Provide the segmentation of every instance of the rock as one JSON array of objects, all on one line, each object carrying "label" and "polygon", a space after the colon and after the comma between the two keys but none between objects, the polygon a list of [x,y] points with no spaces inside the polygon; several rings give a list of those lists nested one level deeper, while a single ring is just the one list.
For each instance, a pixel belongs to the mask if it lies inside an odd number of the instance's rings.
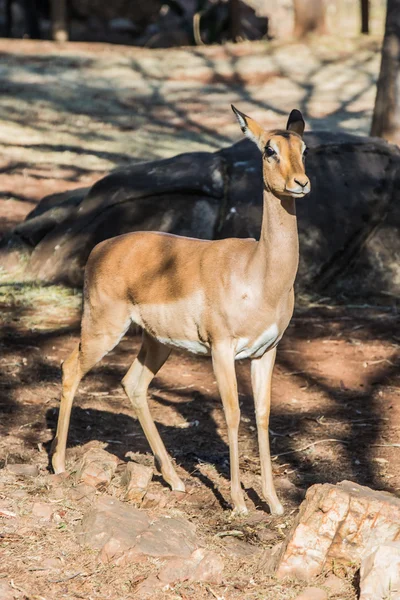
[{"label": "rock", "polygon": [[391,494],[370,489],[348,481],[344,481],[337,485],[326,484],[313,486],[309,489],[294,523],[281,550],[276,556],[275,573],[278,578],[293,577],[306,581],[322,572],[323,568],[332,561],[360,564],[362,559],[370,553],[372,547],[385,542],[390,542],[400,536],[400,499]]},{"label": "rock", "polygon": [[116,470],[118,463],[118,459],[113,455],[99,448],[91,448],[83,456],[77,467],[77,479],[89,485],[96,487],[109,484]]},{"label": "rock", "polygon": [[52,517],[55,510],[54,506],[47,503],[41,502],[35,502],[32,508],[32,514],[42,520],[50,521]]},{"label": "rock", "polygon": [[27,464],[7,464],[7,470],[13,473],[19,477],[37,477],[39,474],[39,469],[37,465]]},{"label": "rock", "polygon": [[213,583],[220,583],[222,578],[222,574],[224,566],[222,559],[214,552],[208,551],[203,548],[199,548],[193,552],[188,559],[175,559],[169,560],[165,566],[161,570],[158,575],[159,580],[165,583],[175,584],[179,582],[189,581],[192,582],[199,581]]},{"label": "rock", "polygon": [[139,503],[143,498],[151,481],[153,475],[153,471],[152,467],[147,466],[134,462],[129,462],[126,467],[126,468],[121,477],[121,483],[125,488],[126,491],[125,496],[126,499]]},{"label": "rock", "polygon": [[295,600],[328,600],[328,596],[326,592],[320,588],[314,587],[306,587],[301,593],[301,594],[296,597]]},{"label": "rock", "polygon": [[145,512],[111,497],[100,497],[95,506],[86,513],[77,529],[78,541],[100,551],[100,559],[104,562],[113,562],[113,564],[126,564],[130,561],[140,560],[142,556],[163,557],[176,557],[189,558],[194,551],[199,547],[194,525],[183,519],[163,517],[158,519],[151,523]]},{"label": "rock", "polygon": [[136,547],[130,548],[121,552],[118,551],[116,546],[112,546],[107,543],[105,547],[101,551],[99,556],[100,560],[107,563],[111,563],[116,566],[125,566],[129,565],[142,563],[147,561],[147,557],[141,553]]},{"label": "rock", "polygon": [[151,526],[139,536],[137,547],[143,553],[151,556],[164,557],[172,556],[189,557],[199,544],[195,534],[195,526],[186,520],[174,518],[162,517],[151,524]]},{"label": "rock", "polygon": [[100,549],[112,538],[119,541],[124,549],[134,547],[137,541],[137,536],[149,527],[150,522],[145,512],[141,511],[114,498],[105,496],[98,499],[96,506],[85,514],[77,531],[78,539],[81,544],[86,544],[95,549]]},{"label": "rock", "polygon": [[390,598],[390,600],[400,600],[400,542],[386,543],[378,546],[367,556],[363,560],[361,564],[360,575],[360,600],[385,600]]},{"label": "rock", "polygon": [[5,581],[0,581],[0,600],[14,600],[15,598],[15,590],[13,590],[9,584]]},{"label": "rock", "polygon": [[127,550],[129,549],[129,546],[121,540],[117,538],[111,537],[104,545],[101,550],[99,556],[100,560],[105,563],[109,563],[114,562],[119,557]]},{"label": "rock", "polygon": [[96,494],[96,490],[90,485],[82,483],[74,487],[68,489],[67,495],[71,500],[80,502],[84,500],[88,501],[92,501]]},{"label": "rock", "polygon": [[168,500],[164,492],[147,492],[145,495],[141,505],[141,507],[145,509],[164,508],[167,504]]},{"label": "rock", "polygon": [[323,586],[328,589],[331,594],[335,595],[340,593],[343,592],[344,588],[347,584],[341,579],[335,575],[334,574],[330,574],[323,582]]},{"label": "rock", "polygon": [[133,596],[139,600],[144,600],[148,598],[153,598],[155,593],[159,590],[163,588],[165,584],[160,581],[156,574],[152,574],[146,579],[137,586]]}]

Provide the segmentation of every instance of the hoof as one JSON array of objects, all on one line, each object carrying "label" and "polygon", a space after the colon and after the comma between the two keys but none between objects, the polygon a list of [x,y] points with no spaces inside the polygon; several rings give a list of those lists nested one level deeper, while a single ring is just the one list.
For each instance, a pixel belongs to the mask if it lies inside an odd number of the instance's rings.
[{"label": "hoof", "polygon": [[285,511],[284,508],[280,502],[277,503],[273,505],[269,504],[271,512],[271,515],[275,516],[279,516],[283,515]]},{"label": "hoof", "polygon": [[241,506],[236,506],[232,511],[231,515],[234,517],[247,515],[249,511],[245,505],[239,505]]},{"label": "hoof", "polygon": [[180,480],[177,481],[173,483],[175,484],[171,484],[171,487],[172,491],[182,492],[186,492],[185,484]]},{"label": "hoof", "polygon": [[65,472],[65,462],[62,460],[57,459],[56,455],[55,457],[54,455],[52,459],[52,464],[53,470],[55,474],[59,474]]}]

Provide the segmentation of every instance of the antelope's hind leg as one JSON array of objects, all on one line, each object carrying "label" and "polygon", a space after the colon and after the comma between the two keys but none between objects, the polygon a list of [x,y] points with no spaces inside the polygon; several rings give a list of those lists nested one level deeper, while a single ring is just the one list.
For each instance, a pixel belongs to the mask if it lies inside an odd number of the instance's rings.
[{"label": "antelope's hind leg", "polygon": [[185,485],[177,474],[154,422],[149,409],[147,395],[148,388],[152,380],[170,355],[170,349],[144,332],[142,346],[138,355],[122,381],[124,389],[135,411],[151,449],[160,468],[163,477],[173,490],[185,492]]},{"label": "antelope's hind leg", "polygon": [[124,309],[119,311],[115,304],[107,308],[103,306],[99,314],[94,315],[84,310],[82,321],[81,339],[72,352],[62,365],[62,391],[60,408],[56,434],[52,444],[52,465],[56,474],[65,471],[65,455],[70,418],[74,397],[79,384],[83,376],[117,345],[129,327],[130,323],[129,316]]}]

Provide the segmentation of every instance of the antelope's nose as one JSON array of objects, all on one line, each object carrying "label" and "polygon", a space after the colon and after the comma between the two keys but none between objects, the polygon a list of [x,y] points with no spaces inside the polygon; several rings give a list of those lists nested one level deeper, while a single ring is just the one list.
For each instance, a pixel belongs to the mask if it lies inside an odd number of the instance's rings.
[{"label": "antelope's nose", "polygon": [[296,177],[298,178],[294,178],[294,181],[304,189],[309,183],[309,181],[307,177]]}]

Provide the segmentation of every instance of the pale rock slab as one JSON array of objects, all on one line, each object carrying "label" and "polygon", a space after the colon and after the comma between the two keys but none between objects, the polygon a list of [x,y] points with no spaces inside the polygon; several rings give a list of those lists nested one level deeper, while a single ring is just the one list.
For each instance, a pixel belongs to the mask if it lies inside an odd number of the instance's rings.
[{"label": "pale rock slab", "polygon": [[377,547],[366,557],[362,560],[360,571],[360,600],[400,600],[400,541],[383,544]]},{"label": "pale rock slab", "polygon": [[109,484],[116,470],[118,463],[118,459],[114,456],[102,449],[96,448],[92,448],[86,452],[78,464],[77,469],[77,480],[95,487]]},{"label": "pale rock slab", "polygon": [[391,494],[370,489],[348,481],[344,481],[337,485],[325,484],[311,486],[300,508],[299,514],[285,542],[274,560],[275,573],[278,578],[293,577],[306,581],[320,574],[325,567],[330,566],[331,561],[360,564],[363,558],[369,554],[374,546],[400,538],[400,500]]},{"label": "pale rock slab", "polygon": [[145,494],[152,479],[153,473],[152,467],[134,462],[129,462],[121,477],[121,483],[125,490],[125,499],[139,503],[141,502]]}]

